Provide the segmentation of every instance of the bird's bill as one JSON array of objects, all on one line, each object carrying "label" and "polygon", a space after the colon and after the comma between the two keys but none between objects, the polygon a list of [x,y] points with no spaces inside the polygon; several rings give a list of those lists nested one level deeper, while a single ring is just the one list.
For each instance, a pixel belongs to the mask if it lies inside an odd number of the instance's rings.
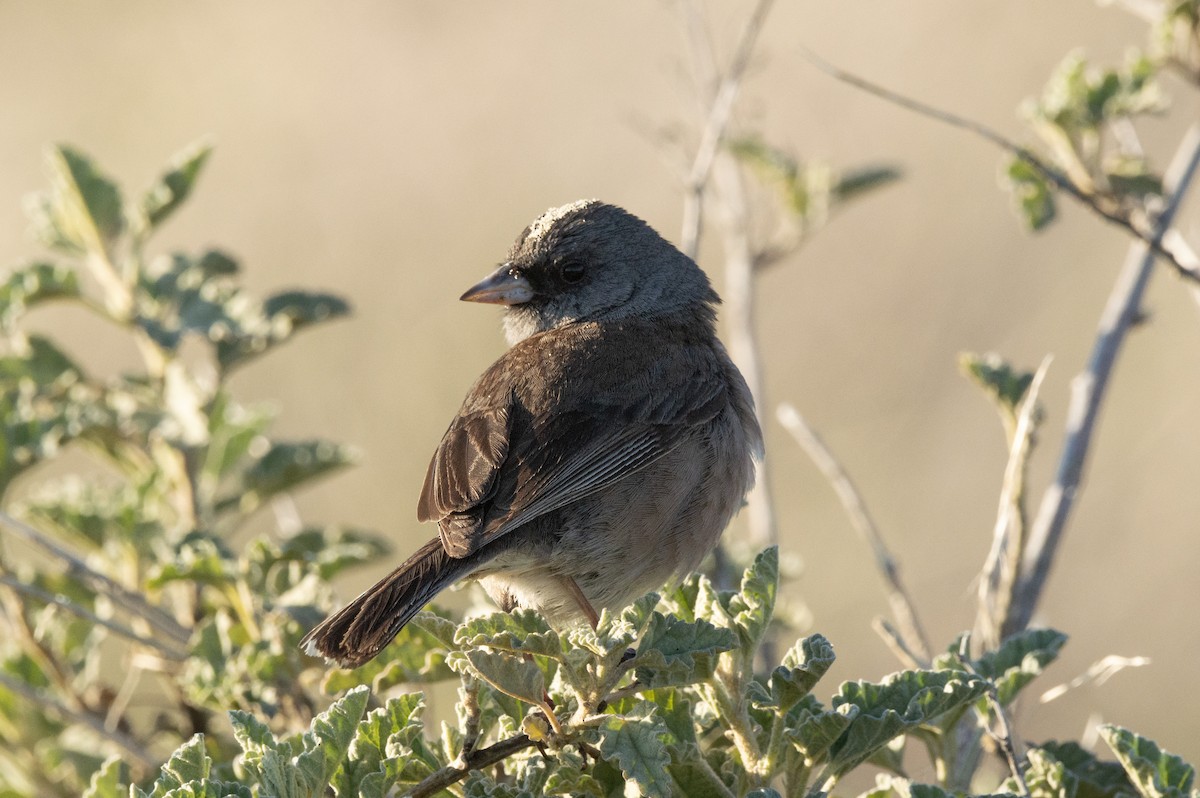
[{"label": "bird's bill", "polygon": [[468,289],[460,298],[463,301],[508,305],[517,305],[530,301],[535,294],[528,280],[515,270],[509,263],[505,263],[485,279]]}]

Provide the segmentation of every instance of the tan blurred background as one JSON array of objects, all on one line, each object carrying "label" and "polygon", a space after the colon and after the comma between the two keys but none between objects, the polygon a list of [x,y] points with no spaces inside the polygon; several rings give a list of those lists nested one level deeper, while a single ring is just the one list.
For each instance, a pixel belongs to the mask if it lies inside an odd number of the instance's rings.
[{"label": "tan blurred background", "polygon": [[[52,140],[78,144],[131,190],[146,184],[174,151],[202,136],[218,147],[195,198],[158,238],[159,248],[219,245],[241,258],[256,293],[289,286],[332,289],[353,301],[353,319],[305,336],[236,378],[241,398],[279,404],[278,435],[320,436],[360,446],[363,464],[297,499],[306,520],[371,526],[395,538],[398,558],[432,533],[415,522],[415,500],[430,453],[474,377],[503,349],[496,310],[457,303],[457,294],[491,269],[523,226],[548,206],[592,195],[625,206],[677,241],[682,200],[677,176],[645,130],[694,126],[688,53],[674,3],[147,3],[0,3],[0,263],[8,265],[41,252],[27,232],[21,197],[44,184],[40,148]],[[939,645],[973,622],[973,578],[987,550],[1005,456],[1002,430],[987,399],[956,372],[959,351],[998,351],[1025,368],[1056,357],[1043,393],[1049,417],[1032,476],[1040,492],[1056,461],[1071,376],[1081,368],[1127,242],[1122,234],[1073,207],[1050,232],[1035,238],[1023,233],[996,178],[1001,158],[990,146],[837,83],[807,65],[795,45],[802,41],[839,65],[1022,138],[1018,108],[1072,47],[1110,65],[1146,36],[1141,22],[1087,0],[956,0],[845,2],[780,2],[769,20],[739,105],[738,124],[797,154],[843,166],[886,160],[903,168],[905,180],[851,207],[797,256],[770,271],[759,285],[769,407],[792,401],[810,418],[855,477],[896,552],[932,636]],[[1152,316],[1121,355],[1083,492],[1039,618],[1073,637],[1042,689],[1069,679],[1106,654],[1150,656],[1153,666],[1123,673],[1102,688],[1084,687],[1046,708],[1027,701],[1016,722],[1025,738],[1079,737],[1091,713],[1157,738],[1166,747],[1200,763],[1200,620],[1200,310],[1175,278],[1156,275],[1145,305]],[[840,655],[823,695],[843,679],[880,677],[898,666],[867,625],[887,608],[868,558],[823,479],[773,421],[768,434],[784,552],[803,556],[807,567],[784,591],[806,603]],[[126,340],[72,312],[37,314],[83,361],[116,371],[138,362]],[[1161,169],[1200,101],[1171,79],[1172,114],[1142,127],[1146,146]],[[715,7],[718,47],[728,54],[747,5]],[[1180,228],[1200,243],[1200,207],[1194,199],[1179,217]],[[719,243],[709,237],[700,260],[721,285]],[[389,568],[383,562],[344,584],[347,595]]]}]

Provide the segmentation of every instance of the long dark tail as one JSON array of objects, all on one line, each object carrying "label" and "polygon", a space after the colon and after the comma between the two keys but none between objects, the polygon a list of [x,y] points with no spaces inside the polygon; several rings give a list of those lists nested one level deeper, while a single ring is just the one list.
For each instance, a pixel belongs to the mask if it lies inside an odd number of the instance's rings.
[{"label": "long dark tail", "polygon": [[492,555],[480,551],[471,556],[459,559],[451,557],[446,553],[438,537],[423,546],[404,563],[337,612],[327,618],[307,634],[300,643],[302,649],[311,656],[321,656],[344,667],[358,667],[373,658],[390,643],[408,621],[441,591],[476,568]]}]

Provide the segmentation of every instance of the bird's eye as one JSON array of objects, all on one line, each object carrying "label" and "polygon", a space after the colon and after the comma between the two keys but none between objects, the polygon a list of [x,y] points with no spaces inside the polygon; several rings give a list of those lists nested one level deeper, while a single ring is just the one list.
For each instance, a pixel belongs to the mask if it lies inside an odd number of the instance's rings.
[{"label": "bird's eye", "polygon": [[581,262],[575,261],[569,261],[560,266],[560,274],[563,280],[568,283],[577,283],[584,277],[585,271],[585,267]]}]

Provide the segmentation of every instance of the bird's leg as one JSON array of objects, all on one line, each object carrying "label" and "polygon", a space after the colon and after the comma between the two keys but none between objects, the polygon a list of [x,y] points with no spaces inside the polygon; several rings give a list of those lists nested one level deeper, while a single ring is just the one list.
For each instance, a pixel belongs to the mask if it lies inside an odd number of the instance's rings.
[{"label": "bird's leg", "polygon": [[579,608],[586,616],[593,630],[598,629],[599,618],[598,614],[574,579],[569,576],[561,576],[561,583],[567,591],[575,600]]}]

